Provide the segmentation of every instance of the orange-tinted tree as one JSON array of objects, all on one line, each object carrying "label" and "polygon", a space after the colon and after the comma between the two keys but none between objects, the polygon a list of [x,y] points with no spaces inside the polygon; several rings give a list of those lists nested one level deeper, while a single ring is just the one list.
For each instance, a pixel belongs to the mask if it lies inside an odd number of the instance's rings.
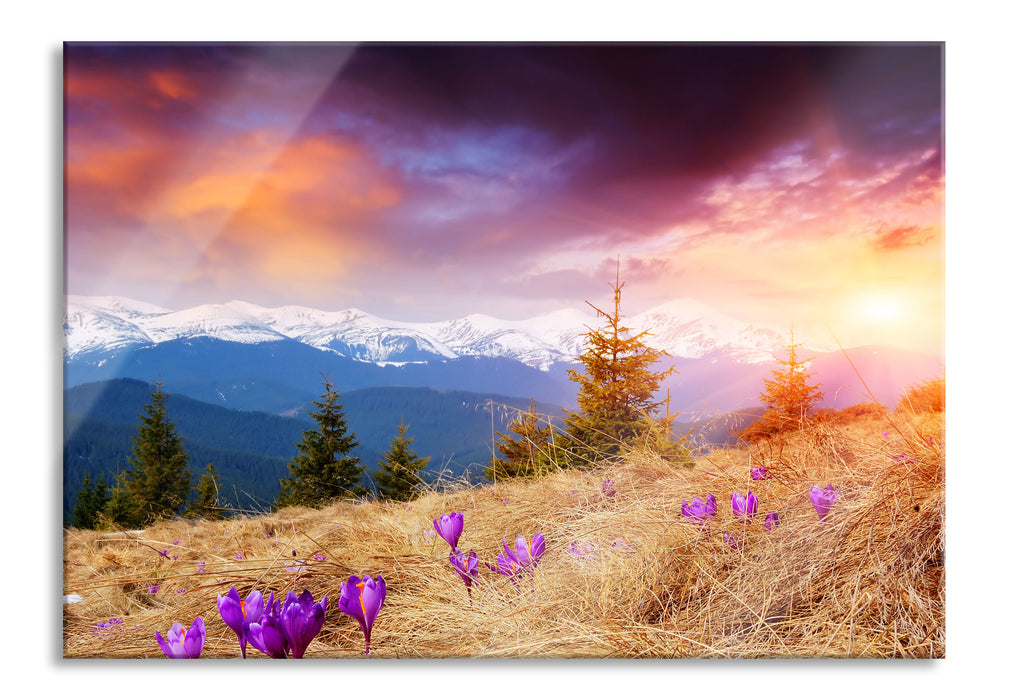
[{"label": "orange-tinted tree", "polygon": [[668,369],[656,371],[653,366],[669,355],[665,352],[647,346],[643,339],[651,334],[647,331],[634,333],[624,325],[620,307],[623,284],[619,281],[619,268],[613,285],[613,312],[606,312],[587,302],[605,322],[600,328],[588,330],[579,360],[585,371],[568,370],[569,378],[579,384],[578,413],[567,411],[564,435],[558,438],[560,445],[574,464],[615,456],[640,437],[647,434],[653,425],[652,414],[663,402],[654,400],[653,396],[663,380],[676,370],[671,365]]},{"label": "orange-tinted tree", "polygon": [[772,372],[772,377],[765,380],[765,391],[760,397],[766,410],[760,418],[739,433],[738,437],[744,441],[751,442],[764,438],[769,438],[779,433],[800,428],[811,414],[824,395],[819,389],[820,384],[809,384],[809,378],[813,375],[806,371],[808,360],[799,361],[797,351],[799,345],[794,342],[794,331],[787,346],[787,358],[777,358],[780,367]]}]

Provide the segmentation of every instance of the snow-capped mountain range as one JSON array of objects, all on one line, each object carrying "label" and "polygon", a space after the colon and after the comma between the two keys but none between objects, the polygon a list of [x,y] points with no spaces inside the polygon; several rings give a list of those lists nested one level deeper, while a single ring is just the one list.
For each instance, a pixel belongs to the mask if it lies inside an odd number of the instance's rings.
[{"label": "snow-capped mountain range", "polygon": [[[147,347],[174,340],[204,337],[247,344],[291,340],[361,361],[376,363],[406,363],[474,356],[510,358],[544,371],[559,363],[569,365],[576,360],[587,328],[599,328],[606,320],[576,309],[563,309],[521,321],[509,321],[478,314],[447,321],[423,323],[386,320],[357,309],[326,311],[300,306],[268,308],[241,301],[202,305],[178,311],[121,297],[66,296],[64,358],[70,360],[91,355],[112,355],[125,350]],[[624,325],[633,331],[648,330],[647,344],[679,358],[699,358],[714,352],[746,364],[768,362],[788,341],[787,331],[748,324],[732,319],[699,302],[683,298],[624,319]]]}]

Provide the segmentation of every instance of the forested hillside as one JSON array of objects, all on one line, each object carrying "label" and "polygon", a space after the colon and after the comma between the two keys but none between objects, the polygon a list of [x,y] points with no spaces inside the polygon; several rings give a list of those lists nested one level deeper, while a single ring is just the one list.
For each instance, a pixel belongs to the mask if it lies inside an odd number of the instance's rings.
[{"label": "forested hillside", "polygon": [[[341,397],[350,428],[361,444],[354,452],[368,468],[363,484],[372,486],[370,475],[396,435],[401,420],[409,426],[408,435],[414,438],[413,449],[431,459],[425,478],[466,476],[470,481],[480,481],[483,466],[489,459],[494,430],[503,431],[518,410],[528,405],[528,399],[421,388],[390,387],[346,392]],[[307,405],[285,417],[256,411],[234,411],[175,393],[166,385],[168,414],[183,438],[195,481],[208,463],[213,463],[221,482],[221,495],[233,509],[261,511],[269,508],[278,491],[280,478],[287,475],[287,463],[295,455],[304,431],[312,427]],[[80,385],[64,393],[64,521],[70,518],[84,474],[90,474],[93,480],[103,476],[110,487],[115,483],[115,473],[127,470],[138,419],[149,399],[150,385],[138,380],[122,379]],[[548,405],[541,408],[546,416],[561,416],[561,408]]]}]

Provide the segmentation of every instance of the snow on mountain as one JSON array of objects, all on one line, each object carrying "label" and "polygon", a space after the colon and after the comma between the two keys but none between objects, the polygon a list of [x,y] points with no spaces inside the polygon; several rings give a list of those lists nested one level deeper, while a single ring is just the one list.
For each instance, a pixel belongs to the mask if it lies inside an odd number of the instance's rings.
[{"label": "snow on mountain", "polygon": [[[356,309],[331,312],[298,306],[268,308],[240,301],[204,305],[177,311],[118,297],[87,297],[72,295],[67,297],[66,352],[68,359],[90,352],[111,352],[131,346],[149,345],[182,338],[209,337],[245,344],[290,339],[366,362],[412,362],[464,356],[507,357],[546,371],[556,363],[569,364],[577,359],[586,329],[600,327],[606,320],[576,309],[563,309],[521,321],[508,321],[480,314],[447,321],[420,323],[389,321]],[[695,359],[717,351],[744,363],[765,362],[787,341],[783,331],[746,324],[728,317],[694,300],[677,300],[626,319],[626,327],[651,331],[645,342],[678,357]]]},{"label": "snow on mountain", "polygon": [[266,326],[254,316],[229,305],[207,304],[180,311],[156,315],[144,320],[140,324],[154,342],[158,343],[181,338],[208,337],[234,342],[249,343],[257,343],[286,339],[284,335]]},{"label": "snow on mountain", "polygon": [[648,344],[678,357],[698,358],[715,351],[720,351],[743,363],[757,363],[773,360],[773,354],[789,341],[784,331],[748,324],[731,318],[700,302],[690,299],[681,299],[661,305],[641,314],[628,318],[626,325],[633,329],[649,329],[652,335],[644,339]]}]

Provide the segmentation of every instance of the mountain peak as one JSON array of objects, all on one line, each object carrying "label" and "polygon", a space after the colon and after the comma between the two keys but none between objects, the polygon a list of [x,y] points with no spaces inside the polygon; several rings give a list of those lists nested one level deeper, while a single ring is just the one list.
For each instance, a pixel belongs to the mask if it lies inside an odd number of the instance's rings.
[{"label": "mountain peak", "polygon": [[[467,356],[507,357],[545,371],[555,364],[571,364],[579,356],[586,329],[598,326],[599,318],[587,310],[571,308],[556,309],[522,321],[509,321],[480,313],[442,322],[405,322],[382,319],[355,307],[333,312],[293,305],[269,308],[235,299],[224,304],[204,304],[177,311],[120,297],[86,297],[71,295],[67,297],[66,335],[68,356],[187,338],[204,337],[249,344],[289,339],[368,362],[416,362]],[[761,362],[770,359],[785,338],[781,330],[753,326],[730,318],[693,299],[677,299],[626,319],[632,328],[650,331],[649,344],[681,358],[698,358],[717,351],[745,362]]]}]

